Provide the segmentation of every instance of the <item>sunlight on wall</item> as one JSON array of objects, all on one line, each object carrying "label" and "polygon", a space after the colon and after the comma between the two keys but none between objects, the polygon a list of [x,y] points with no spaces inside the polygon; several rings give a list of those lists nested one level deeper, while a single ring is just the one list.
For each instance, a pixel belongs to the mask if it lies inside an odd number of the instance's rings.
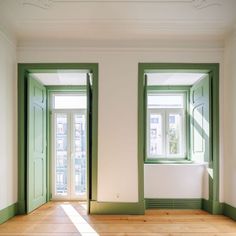
[{"label": "sunlight on wall", "polygon": [[211,178],[212,180],[213,178],[213,169],[211,168],[207,168],[208,173]]},{"label": "sunlight on wall", "polygon": [[69,205],[61,205],[62,209],[64,210],[66,214],[70,219],[71,221],[77,229],[81,236],[99,236],[99,235],[88,223],[74,208],[73,206]]}]

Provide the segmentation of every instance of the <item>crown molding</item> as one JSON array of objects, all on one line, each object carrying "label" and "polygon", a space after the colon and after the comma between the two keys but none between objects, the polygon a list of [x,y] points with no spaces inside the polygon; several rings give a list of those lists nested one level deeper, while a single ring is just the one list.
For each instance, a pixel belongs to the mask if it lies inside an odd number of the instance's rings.
[{"label": "crown molding", "polygon": [[193,7],[197,9],[201,9],[214,6],[221,6],[222,4],[221,0],[22,0],[22,5],[25,6],[31,6],[47,10],[53,7],[58,3],[64,3],[68,4],[73,3],[160,3],[165,4],[176,3],[191,4],[192,6]]},{"label": "crown molding", "polygon": [[120,50],[125,51],[129,50],[134,51],[140,50],[143,51],[148,50],[146,51],[159,50],[181,50],[186,49],[197,50],[202,49],[212,51],[216,51],[223,50],[224,44],[224,40],[212,40],[212,39],[200,41],[195,39],[196,40],[191,40],[187,39],[183,40],[172,40],[165,39],[161,40],[140,40],[136,41],[130,40],[103,40],[67,41],[54,42],[46,41],[23,41],[18,43],[17,48],[19,50],[58,50],[56,51],[65,50],[71,51],[75,50],[100,51],[105,51]]},{"label": "crown molding", "polygon": [[[151,39],[176,38],[190,37],[195,38],[203,39],[211,37],[213,38],[220,39],[224,38],[224,33],[230,30],[227,25],[220,21],[183,20],[168,20],[164,21],[156,20],[134,19],[97,19],[92,21],[88,19],[71,19],[67,20],[63,19],[36,19],[32,20],[21,20],[17,22],[22,26],[22,33],[26,27],[32,28],[32,26],[37,27],[38,31],[43,30],[44,35],[51,35],[51,29],[63,29],[62,34],[62,39],[64,33],[69,32],[72,38],[78,40],[83,38],[87,35],[90,35],[98,31],[101,33],[93,36],[97,40],[105,37],[108,39],[115,39],[118,37],[121,39],[127,39],[132,37],[135,41],[136,37],[143,39]],[[144,32],[134,38],[133,32]],[[20,35],[19,33],[19,40],[24,40],[24,34]],[[71,32],[71,29],[74,29],[73,36]],[[83,32],[84,36],[82,38],[80,33]],[[35,38],[40,37],[40,34]],[[54,37],[58,39],[58,36]],[[68,32],[67,29],[70,29]]]}]

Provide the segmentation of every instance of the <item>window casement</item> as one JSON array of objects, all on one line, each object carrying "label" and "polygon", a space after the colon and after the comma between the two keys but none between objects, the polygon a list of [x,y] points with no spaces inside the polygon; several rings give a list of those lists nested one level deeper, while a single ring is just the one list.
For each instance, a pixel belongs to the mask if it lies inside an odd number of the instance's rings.
[{"label": "window casement", "polygon": [[184,91],[180,91],[172,90],[169,87],[168,91],[163,90],[147,89],[146,117],[146,160],[152,161],[159,160],[182,160],[187,158],[187,104],[188,90]]}]

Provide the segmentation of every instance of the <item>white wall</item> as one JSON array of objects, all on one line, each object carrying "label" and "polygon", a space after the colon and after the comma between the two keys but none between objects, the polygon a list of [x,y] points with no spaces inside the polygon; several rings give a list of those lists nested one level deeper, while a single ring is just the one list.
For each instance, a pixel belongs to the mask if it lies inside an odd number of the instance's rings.
[{"label": "white wall", "polygon": [[[55,48],[42,46],[26,46],[18,48],[18,62],[99,62],[99,99],[98,138],[98,201],[105,201],[138,202],[138,177],[137,154],[137,133],[138,69],[138,62],[173,62],[210,63],[222,63],[223,53],[223,49],[219,47],[213,48],[214,42],[200,47],[194,42],[192,48],[188,42],[188,48],[178,47],[166,48],[168,47],[144,48],[139,49],[133,48],[82,48],[59,47]],[[180,197],[192,198],[193,196],[200,197],[203,195],[204,183],[203,179],[204,173],[202,167],[193,166],[191,170],[187,167],[176,166],[174,169],[166,165],[155,165],[150,168],[150,175],[155,175],[158,171],[159,177],[152,182],[152,188],[158,192],[152,192],[155,196],[159,196],[158,186],[162,184],[164,179],[168,182],[173,181],[173,176],[181,172],[183,177],[187,179],[191,171],[191,177],[193,186],[181,195],[182,188],[176,188],[171,197]],[[172,175],[168,175],[165,171],[170,171],[171,168]],[[162,193],[161,197],[168,197],[168,191],[166,195]]]},{"label": "white wall", "polygon": [[225,47],[225,58],[224,65],[225,63],[224,76],[225,80],[224,87],[225,100],[224,101],[224,111],[225,121],[223,137],[224,141],[224,180],[225,202],[230,205],[236,207],[236,122],[235,124],[236,118],[236,29],[235,32],[230,35],[226,42]]},{"label": "white wall", "polygon": [[12,204],[17,202],[17,113],[16,98],[17,94],[16,73],[16,49],[14,43],[12,42],[0,31],[0,105],[1,109],[0,122],[1,126],[0,137],[1,148],[0,146],[0,181],[1,179],[0,188],[0,210],[5,208]]},{"label": "white wall", "polygon": [[181,164],[183,165],[176,164],[154,165],[150,164],[146,164],[144,170],[145,182],[144,186],[145,198],[170,198],[174,199],[179,198],[201,198],[208,199],[209,190],[208,187],[208,178],[207,169],[206,165],[200,164]]}]

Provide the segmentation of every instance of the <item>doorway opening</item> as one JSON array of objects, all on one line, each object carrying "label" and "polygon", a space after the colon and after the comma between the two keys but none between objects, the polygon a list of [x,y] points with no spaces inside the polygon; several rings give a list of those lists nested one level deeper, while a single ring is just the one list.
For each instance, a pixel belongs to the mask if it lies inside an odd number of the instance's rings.
[{"label": "doorway opening", "polygon": [[51,170],[52,199],[55,200],[59,199],[66,200],[87,200],[87,156],[87,128],[86,130],[87,122],[87,101],[86,94],[82,92],[73,93],[65,92],[67,93],[52,92],[49,97],[51,106],[50,107],[51,153],[51,159],[52,163]]},{"label": "doorway opening", "polygon": [[73,200],[86,201],[88,214],[90,211],[90,201],[96,200],[97,146],[97,93],[98,83],[97,78],[98,72],[97,64],[19,64],[19,136],[22,137],[19,141],[19,214],[29,213],[43,204],[51,200]]}]

